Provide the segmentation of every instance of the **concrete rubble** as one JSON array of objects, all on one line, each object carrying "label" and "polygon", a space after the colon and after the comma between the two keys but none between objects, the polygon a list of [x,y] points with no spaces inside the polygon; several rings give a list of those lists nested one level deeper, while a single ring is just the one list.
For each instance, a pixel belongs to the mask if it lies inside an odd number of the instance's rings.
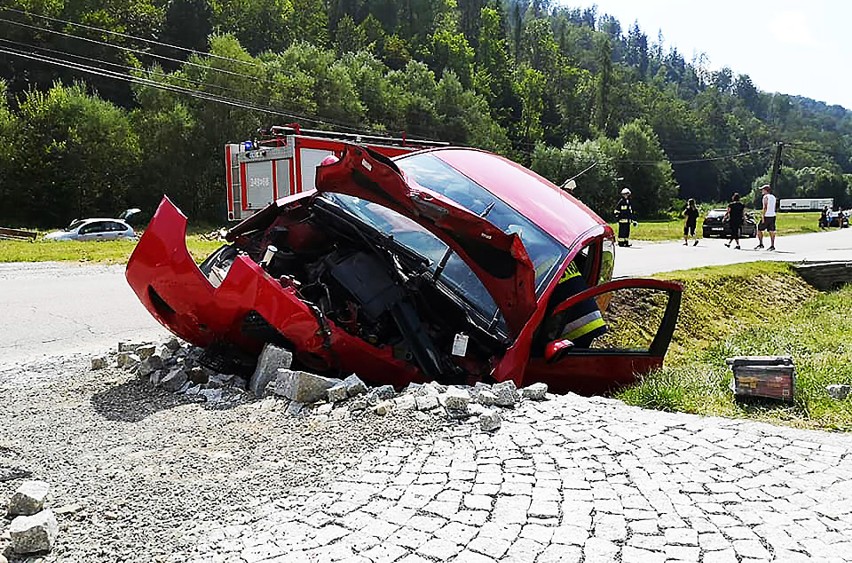
[{"label": "concrete rubble", "polygon": [[341,380],[291,368],[293,357],[291,351],[269,344],[263,348],[249,381],[237,375],[220,373],[200,363],[201,350],[173,338],[164,343],[141,343],[121,342],[112,362],[116,365],[132,372],[153,386],[222,408],[262,398],[257,404],[260,410],[279,410],[295,417],[315,416],[335,419],[366,416],[389,416],[396,412],[421,411],[424,416],[442,416],[450,420],[468,421],[479,425],[484,432],[492,432],[501,427],[500,408],[514,408],[524,400],[539,401],[547,399],[547,384],[537,383],[519,390],[512,380],[493,384],[478,382],[474,386],[446,385],[437,382],[411,383],[399,392],[390,385],[370,386],[354,373]]},{"label": "concrete rubble", "polygon": [[22,515],[27,516],[35,514],[42,510],[50,488],[49,484],[45,481],[33,480],[29,480],[22,483],[12,496],[8,505],[7,514],[13,517]]},{"label": "concrete rubble", "polygon": [[43,510],[31,516],[18,516],[12,521],[9,529],[11,540],[11,546],[13,551],[19,554],[46,552],[51,550],[58,534],[58,524],[55,514],[50,510]]}]

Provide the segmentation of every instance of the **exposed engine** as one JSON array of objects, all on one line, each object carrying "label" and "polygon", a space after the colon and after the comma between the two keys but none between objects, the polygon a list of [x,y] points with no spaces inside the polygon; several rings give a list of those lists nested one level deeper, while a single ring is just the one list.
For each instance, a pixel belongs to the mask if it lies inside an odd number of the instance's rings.
[{"label": "exposed engine", "polygon": [[394,356],[416,365],[426,377],[452,382],[462,380],[469,375],[488,377],[493,358],[505,352],[508,340],[471,315],[462,298],[436,280],[426,258],[394,242],[393,238],[364,223],[326,199],[317,196],[301,205],[281,210],[275,215],[255,216],[250,229],[237,233],[232,244],[222,248],[205,261],[200,268],[214,285],[220,284],[238,253],[246,253],[283,286],[294,288],[301,300],[312,307],[321,326],[329,322],[370,344],[379,347],[391,347]]}]

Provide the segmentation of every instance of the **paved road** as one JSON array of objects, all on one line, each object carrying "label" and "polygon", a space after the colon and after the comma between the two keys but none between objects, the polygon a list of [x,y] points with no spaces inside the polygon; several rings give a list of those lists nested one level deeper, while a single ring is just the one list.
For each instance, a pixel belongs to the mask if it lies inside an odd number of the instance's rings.
[{"label": "paved road", "polygon": [[[60,355],[101,350],[125,338],[152,340],[165,336],[166,332],[140,304],[125,281],[122,266],[90,266],[60,263],[38,263],[34,264],[0,264],[0,309],[4,314],[4,321],[0,326],[0,363],[47,355]],[[636,242],[633,248],[618,249],[615,272],[616,276],[637,276],[701,266],[761,260],[852,260],[852,229],[786,237],[779,237],[776,252],[746,250],[736,251],[724,247],[721,240],[702,240],[698,247],[685,247],[680,243],[656,243]],[[746,249],[754,248],[753,238],[743,244]]]},{"label": "paved road", "polygon": [[[761,561],[852,562],[852,436],[789,429],[757,423],[642,410],[609,399],[589,399],[568,395],[540,403],[524,402],[494,435],[483,434],[476,425],[462,423],[418,443],[398,441],[363,457],[356,470],[345,472],[320,489],[303,487],[285,497],[262,500],[252,513],[227,521],[197,522],[190,540],[195,542],[194,562],[280,563],[301,561],[402,562],[452,561],[460,563],[513,562],[638,562],[753,563]],[[187,560],[183,553],[172,561]]]},{"label": "paved road", "polygon": [[[670,271],[707,266],[766,260],[788,261],[792,262],[832,260],[852,260],[852,229],[842,229],[810,234],[779,237],[776,241],[777,251],[753,250],[757,243],[756,239],[743,239],[740,251],[724,247],[724,239],[701,239],[697,247],[683,246],[682,242],[670,243],[654,243],[634,241],[631,248],[617,248],[615,274],[619,276],[638,276]],[[768,240],[764,243],[768,246]]]},{"label": "paved road", "polygon": [[165,331],[142,306],[124,279],[122,266],[89,266],[61,263],[11,264],[0,264],[0,310],[2,314],[0,325],[0,364],[39,357],[100,351],[124,339],[153,339],[166,335]]}]

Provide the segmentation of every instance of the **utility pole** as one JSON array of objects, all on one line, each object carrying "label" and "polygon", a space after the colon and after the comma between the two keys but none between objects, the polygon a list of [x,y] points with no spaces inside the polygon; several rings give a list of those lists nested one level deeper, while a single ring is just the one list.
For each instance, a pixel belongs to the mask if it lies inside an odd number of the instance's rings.
[{"label": "utility pole", "polygon": [[776,150],[771,173],[770,184],[773,192],[777,193],[777,188],[776,184],[781,164],[781,160],[782,152],[784,144],[779,140],[776,144]]}]

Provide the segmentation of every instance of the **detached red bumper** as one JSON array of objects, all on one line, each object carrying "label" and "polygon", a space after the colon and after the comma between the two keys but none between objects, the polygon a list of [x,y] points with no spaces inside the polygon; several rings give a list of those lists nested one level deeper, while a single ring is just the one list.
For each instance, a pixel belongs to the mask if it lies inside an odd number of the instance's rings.
[{"label": "detached red bumper", "polygon": [[247,256],[238,256],[220,286],[215,288],[199,269],[190,255],[185,245],[186,217],[165,197],[132,255],[126,269],[126,278],[143,305],[164,327],[190,343],[202,347],[215,343],[227,343],[252,353],[258,352],[263,344],[242,333],[241,329],[246,316],[253,312],[257,313],[291,344],[296,357],[312,368],[318,370],[332,369],[358,373],[369,379],[398,385],[423,380],[418,370],[403,361],[393,358],[391,350],[374,347],[336,327],[332,321],[326,320],[329,331],[323,331],[314,312],[296,296],[294,289],[283,287]]}]

